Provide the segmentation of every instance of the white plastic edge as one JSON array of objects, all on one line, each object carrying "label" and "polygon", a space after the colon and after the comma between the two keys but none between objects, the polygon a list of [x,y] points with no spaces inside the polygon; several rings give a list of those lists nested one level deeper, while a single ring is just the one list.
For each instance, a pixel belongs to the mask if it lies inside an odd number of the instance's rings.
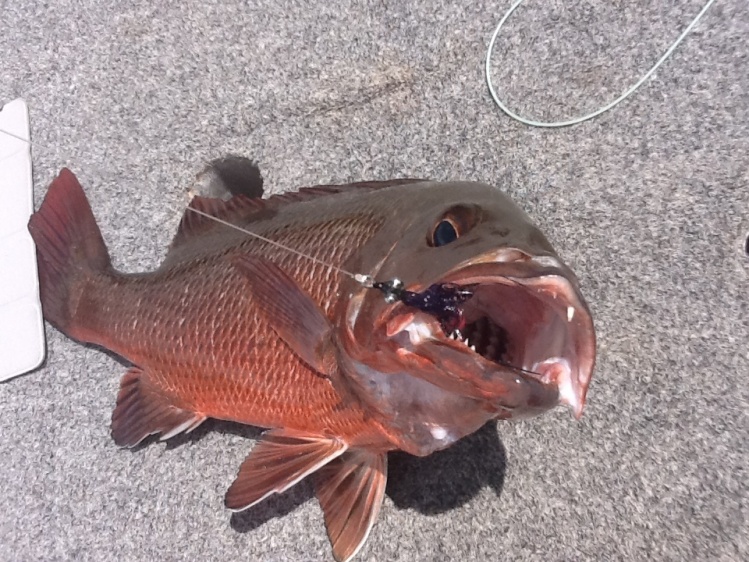
[{"label": "white plastic edge", "polygon": [[40,299],[35,246],[27,228],[28,221],[33,211],[32,168],[28,110],[26,103],[19,98],[4,105],[0,111],[0,381],[4,381],[35,369],[43,362],[45,355],[45,341],[43,320]]}]

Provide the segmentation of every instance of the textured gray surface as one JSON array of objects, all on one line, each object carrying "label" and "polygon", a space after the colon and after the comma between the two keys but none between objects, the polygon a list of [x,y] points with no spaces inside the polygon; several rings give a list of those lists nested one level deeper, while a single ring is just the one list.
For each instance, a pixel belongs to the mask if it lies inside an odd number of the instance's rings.
[{"label": "textured gray surface", "polygon": [[[114,8],[108,1],[3,4],[0,26],[0,100],[25,97],[31,110],[37,205],[58,168],[70,165],[83,181],[117,266],[132,272],[157,265],[173,233],[188,184],[205,161],[231,151],[256,157],[272,191],[318,183],[409,176],[488,181],[506,190],[536,219],[579,275],[599,327],[600,357],[585,417],[577,424],[562,410],[536,420],[487,429],[452,449],[424,460],[393,458],[389,494],[361,560],[740,560],[749,557],[747,473],[749,341],[747,261],[741,250],[749,225],[749,21],[744,0],[719,0],[675,55],[634,98],[594,122],[559,131],[533,130],[510,121],[490,103],[481,73],[484,50],[494,25],[509,2],[377,1],[310,6],[306,1],[136,2]],[[0,464],[4,491],[0,519],[0,560],[325,560],[330,556],[321,515],[305,484],[241,517],[231,517],[221,500],[256,433],[230,424],[209,424],[193,438],[124,452],[111,443],[108,425],[123,366],[99,351],[81,347],[48,327],[49,357],[43,370],[0,386]],[[512,106],[537,117],[564,117],[592,109],[619,93],[661,53],[700,7],[700,0],[641,2],[532,2],[515,14],[496,50],[496,78]]]}]

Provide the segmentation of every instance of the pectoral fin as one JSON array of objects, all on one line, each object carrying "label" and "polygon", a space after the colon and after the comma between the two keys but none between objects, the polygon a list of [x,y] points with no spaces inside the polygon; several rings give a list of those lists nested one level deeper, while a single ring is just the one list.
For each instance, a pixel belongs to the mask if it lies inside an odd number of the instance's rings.
[{"label": "pectoral fin", "polygon": [[234,259],[234,264],[248,279],[257,303],[267,321],[282,340],[304,361],[315,370],[325,375],[330,375],[335,369],[336,360],[331,338],[332,331],[328,319],[314,301],[280,268],[268,260],[247,255],[243,255]]},{"label": "pectoral fin", "polygon": [[281,493],[293,486],[307,476],[316,471],[346,451],[347,445],[338,439],[278,429],[274,429],[265,433],[262,438],[241,466],[238,475],[226,494],[225,503],[227,508],[237,511],[246,509],[266,498],[273,493]]},{"label": "pectoral fin", "polygon": [[345,453],[322,468],[315,476],[317,496],[323,510],[329,538],[331,542],[335,559],[339,562],[346,562],[356,555],[366,540],[375,522],[383,500],[387,478],[387,453],[374,453],[362,450],[352,450]]}]

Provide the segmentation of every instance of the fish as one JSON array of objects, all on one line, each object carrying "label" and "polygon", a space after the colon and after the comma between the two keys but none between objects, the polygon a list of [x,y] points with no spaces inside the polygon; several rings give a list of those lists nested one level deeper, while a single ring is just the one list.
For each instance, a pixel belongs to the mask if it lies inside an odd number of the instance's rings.
[{"label": "fish", "polygon": [[115,270],[87,197],[75,174],[64,168],[50,184],[40,209],[30,217],[29,230],[36,244],[43,315],[50,324],[74,341],[98,345],[124,358],[132,365],[122,378],[111,421],[111,437],[119,447],[133,447],[154,434],[163,440],[192,431],[209,417],[264,428],[224,497],[227,509],[242,511],[311,477],[336,561],[353,559],[370,534],[384,499],[388,453],[399,450],[421,457],[446,448],[491,421],[533,417],[562,404],[581,417],[595,362],[596,344],[593,320],[576,277],[525,213],[496,187],[479,182],[402,179],[309,187],[266,197],[261,175],[249,160],[230,158],[210,163],[196,183],[224,186],[227,197],[193,197],[162,264],[151,272],[126,273]]}]

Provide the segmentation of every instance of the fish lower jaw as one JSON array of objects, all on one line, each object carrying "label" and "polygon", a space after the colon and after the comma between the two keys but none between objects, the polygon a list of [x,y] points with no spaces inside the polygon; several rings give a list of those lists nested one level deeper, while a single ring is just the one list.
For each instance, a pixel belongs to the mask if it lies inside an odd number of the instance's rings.
[{"label": "fish lower jaw", "polygon": [[543,382],[556,385],[559,393],[559,403],[569,406],[577,419],[582,415],[583,403],[575,384],[570,363],[568,359],[561,357],[553,357],[542,361],[534,363],[530,370],[541,375]]}]

